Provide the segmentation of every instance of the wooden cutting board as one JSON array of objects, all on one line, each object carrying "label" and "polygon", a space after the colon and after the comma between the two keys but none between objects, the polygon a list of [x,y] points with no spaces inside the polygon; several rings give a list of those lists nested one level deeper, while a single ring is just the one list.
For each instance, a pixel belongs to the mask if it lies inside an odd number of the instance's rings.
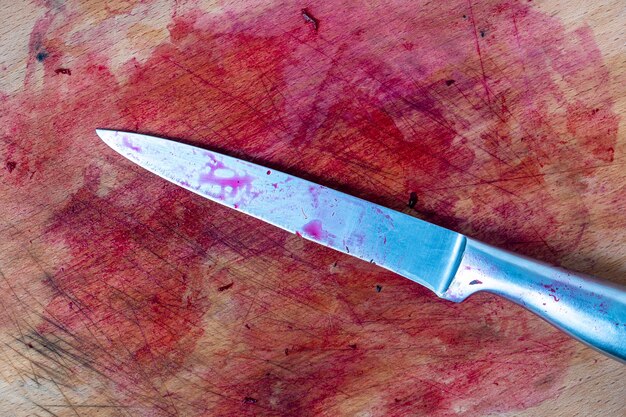
[{"label": "wooden cutting board", "polygon": [[613,416],[625,414],[625,367],[579,344],[528,312],[494,296],[479,294],[459,305],[437,299],[425,289],[391,273],[324,248],[217,205],[159,179],[117,155],[96,137],[94,128],[105,127],[149,133],[215,149],[319,182],[500,246],[625,284],[626,231],[625,136],[626,93],[623,2],[495,1],[337,1],[315,2],[263,1],[22,2],[3,7],[0,66],[0,414],[22,416],[462,416],[492,415]]}]

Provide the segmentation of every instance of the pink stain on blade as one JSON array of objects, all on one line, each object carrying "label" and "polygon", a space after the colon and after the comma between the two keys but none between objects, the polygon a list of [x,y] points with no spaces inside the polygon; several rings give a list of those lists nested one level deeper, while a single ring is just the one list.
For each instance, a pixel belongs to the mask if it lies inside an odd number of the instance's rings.
[{"label": "pink stain on blade", "polygon": [[232,197],[243,191],[248,191],[251,185],[253,178],[247,175],[239,176],[239,175],[229,178],[224,178],[215,176],[214,171],[200,175],[199,182],[202,185],[215,185],[221,187],[221,193],[216,196],[222,199],[228,197]]},{"label": "pink stain on blade", "polygon": [[[221,190],[219,194],[216,195],[216,197],[223,200],[228,197],[234,197],[241,192],[249,192],[253,179],[255,178],[247,174],[237,174],[225,166],[221,161],[217,161],[212,154],[207,153],[211,161],[205,165],[209,171],[200,174],[198,181],[200,185],[218,186]],[[229,171],[233,172],[234,176],[228,177],[218,176],[216,172],[218,170]]]},{"label": "pink stain on blade", "polygon": [[323,229],[321,220],[314,220],[303,226],[302,231],[307,235],[315,239],[320,240],[326,237],[327,233]]}]

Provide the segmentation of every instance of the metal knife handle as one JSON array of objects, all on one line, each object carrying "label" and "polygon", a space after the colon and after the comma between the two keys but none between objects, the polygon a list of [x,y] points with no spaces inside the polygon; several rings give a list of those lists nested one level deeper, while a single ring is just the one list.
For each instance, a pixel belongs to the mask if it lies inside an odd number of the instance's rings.
[{"label": "metal knife handle", "polygon": [[488,245],[468,238],[458,270],[443,298],[459,302],[476,292],[485,291],[502,296],[530,310],[573,337],[598,350],[621,361],[626,363],[626,287],[601,281],[593,277],[559,268]]}]

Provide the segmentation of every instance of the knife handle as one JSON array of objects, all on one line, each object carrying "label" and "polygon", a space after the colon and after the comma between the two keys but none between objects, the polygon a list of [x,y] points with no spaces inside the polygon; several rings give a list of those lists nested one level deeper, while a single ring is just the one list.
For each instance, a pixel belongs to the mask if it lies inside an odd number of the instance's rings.
[{"label": "knife handle", "polygon": [[442,297],[449,300],[459,302],[476,292],[485,291],[502,296],[530,310],[560,329],[589,346],[626,363],[626,287],[599,280],[593,277],[559,268],[482,243],[468,238],[459,267],[450,285]]}]

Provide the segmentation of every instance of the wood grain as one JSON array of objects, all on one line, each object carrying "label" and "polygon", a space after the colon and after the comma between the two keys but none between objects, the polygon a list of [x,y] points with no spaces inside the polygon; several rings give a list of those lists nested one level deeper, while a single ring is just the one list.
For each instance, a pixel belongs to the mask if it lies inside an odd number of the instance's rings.
[{"label": "wood grain", "polygon": [[533,315],[498,298],[479,294],[459,305],[445,302],[403,278],[289,235],[166,184],[111,152],[93,133],[96,127],[118,128],[180,139],[284,170],[504,247],[624,284],[626,245],[625,131],[626,85],[623,6],[620,1],[586,4],[558,1],[451,1],[439,4],[400,0],[384,4],[333,0],[316,5],[289,1],[245,2],[17,2],[5,7],[5,24],[0,30],[0,213],[0,413],[19,416],[313,416],[474,416],[478,415],[617,416],[626,413],[623,366],[569,339]]}]

